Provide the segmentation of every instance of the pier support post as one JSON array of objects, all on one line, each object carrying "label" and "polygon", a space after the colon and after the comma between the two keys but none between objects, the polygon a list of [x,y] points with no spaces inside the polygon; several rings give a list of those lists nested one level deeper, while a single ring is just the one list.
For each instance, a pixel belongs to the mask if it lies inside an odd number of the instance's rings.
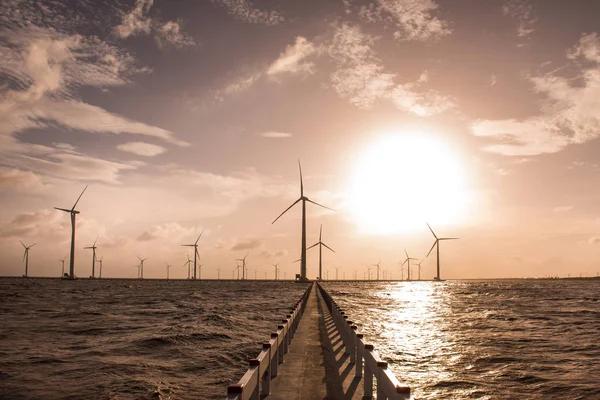
[{"label": "pier support post", "polygon": [[363,364],[364,356],[364,347],[362,342],[363,336],[363,334],[358,333],[356,334],[357,342],[357,347],[356,345],[357,351],[355,369],[355,377],[359,377],[358,378],[362,377]]},{"label": "pier support post", "polygon": [[[371,399],[373,396],[373,372],[370,367],[369,363],[365,362],[364,373],[364,378],[363,376],[364,384],[364,395],[363,399]],[[372,358],[370,354],[373,350],[373,345],[369,344],[365,344],[365,353],[369,355],[369,358]]]}]

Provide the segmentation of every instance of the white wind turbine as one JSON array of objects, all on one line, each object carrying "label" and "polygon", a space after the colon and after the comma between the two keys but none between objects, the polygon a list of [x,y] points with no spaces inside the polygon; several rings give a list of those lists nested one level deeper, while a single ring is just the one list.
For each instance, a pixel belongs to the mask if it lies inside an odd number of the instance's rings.
[{"label": "white wind turbine", "polygon": [[187,260],[184,264],[183,266],[184,268],[187,264],[188,269],[187,278],[189,281],[191,272],[191,268],[190,266],[192,261],[191,260],[189,257],[189,254],[187,254]]},{"label": "white wind turbine", "polygon": [[70,213],[71,227],[72,227],[71,238],[70,264],[69,277],[71,279],[75,279],[74,265],[75,249],[75,234],[76,220],[76,216],[80,212],[74,209],[88,186],[86,186],[71,209],[66,209],[54,207],[55,209],[66,212]]},{"label": "white wind turbine", "polygon": [[37,244],[35,243],[29,246],[26,246],[21,240],[20,242],[24,248],[24,255],[23,260],[25,263],[25,272],[24,277],[28,277],[28,261],[29,249]]},{"label": "white wind turbine", "polygon": [[[307,248],[307,250],[308,250],[318,245],[319,247],[319,280],[323,279],[322,278],[322,248],[323,246],[335,253],[335,251],[324,243],[322,241],[322,225],[321,223],[319,237],[319,241],[316,243]],[[337,281],[337,276],[336,279]]]},{"label": "white wind turbine", "polygon": [[97,245],[96,247],[97,237],[92,246],[84,247],[84,249],[91,249],[92,251],[92,273],[91,278],[95,278],[95,271],[96,257],[96,253]]},{"label": "white wind turbine", "polygon": [[412,260],[416,261],[419,259],[409,257],[408,253],[407,252],[405,248],[404,251],[405,249],[406,258],[402,264],[403,267],[405,263],[406,265],[407,263],[407,280],[409,281],[411,280],[410,269],[410,261]]},{"label": "white wind turbine", "polygon": [[439,242],[443,240],[455,240],[460,239],[455,237],[445,238],[438,238],[427,222],[427,225],[429,229],[433,235],[435,239],[435,240],[430,250],[427,255],[427,258],[435,246],[437,249],[437,275],[435,279],[436,280],[441,280],[440,277],[440,265]]},{"label": "white wind turbine", "polygon": [[138,256],[137,256],[140,261],[140,266],[139,264],[140,270],[139,278],[142,279],[143,279],[143,274],[144,270],[143,269],[144,265],[144,261],[148,259],[146,258],[143,259]]},{"label": "white wind turbine", "polygon": [[198,237],[194,244],[185,244],[181,246],[186,247],[194,247],[194,270],[193,279],[196,280],[197,276],[197,259],[199,259],[198,246],[198,242],[201,237],[203,233],[203,230],[200,235]]}]

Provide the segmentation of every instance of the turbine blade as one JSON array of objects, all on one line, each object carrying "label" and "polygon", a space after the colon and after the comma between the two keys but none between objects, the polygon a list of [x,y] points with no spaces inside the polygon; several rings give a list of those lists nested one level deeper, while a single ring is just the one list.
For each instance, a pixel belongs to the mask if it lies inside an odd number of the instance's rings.
[{"label": "turbine blade", "polygon": [[298,259],[292,262],[295,263],[301,261],[301,257],[300,259]]},{"label": "turbine blade", "polygon": [[26,257],[28,251],[27,248],[26,248],[24,252],[23,261],[25,261],[25,257]]},{"label": "turbine blade", "polygon": [[409,258],[409,256],[405,248],[404,250],[407,258]]},{"label": "turbine blade", "polygon": [[437,240],[438,238],[428,223],[426,223],[429,229],[433,235],[436,239]]},{"label": "turbine blade", "polygon": [[303,182],[301,166],[300,161],[298,158],[299,172],[300,176],[301,192],[301,197],[303,197]]},{"label": "turbine blade", "polygon": [[273,224],[282,216],[290,209],[300,201],[303,199],[301,198],[300,198],[297,200],[283,212],[271,223]]},{"label": "turbine blade", "polygon": [[453,238],[441,238],[438,240],[456,240],[460,238],[451,237]]},{"label": "turbine blade", "polygon": [[180,245],[183,247],[193,247],[196,245],[192,245],[189,244],[185,245]]},{"label": "turbine blade", "polygon": [[55,209],[60,210],[65,212],[69,212],[69,214],[72,210],[61,208],[54,207]]},{"label": "turbine blade", "polygon": [[198,251],[196,247],[195,253],[198,257],[199,260],[200,258],[200,256]]},{"label": "turbine blade", "polygon": [[320,242],[318,242],[314,244],[307,248],[305,249],[308,250],[320,244]]},{"label": "turbine blade", "polygon": [[408,260],[407,258],[402,264],[401,266],[405,266],[403,265],[405,264],[409,261]]},{"label": "turbine blade", "polygon": [[195,243],[196,244],[197,244],[203,233],[203,231],[202,231]]},{"label": "turbine blade", "polygon": [[77,200],[70,211],[73,211],[74,210],[76,206],[86,189],[87,189],[88,185],[86,185],[86,186],[82,192],[81,193]]},{"label": "turbine blade", "polygon": [[138,255],[137,258],[141,261],[143,261]]},{"label": "turbine blade", "polygon": [[322,236],[322,225],[321,223],[320,227],[319,242],[321,242]]},{"label": "turbine blade", "polygon": [[321,244],[331,251],[335,253],[335,251],[324,243],[321,243]]},{"label": "turbine blade", "polygon": [[19,240],[23,247],[26,248],[26,247],[22,241],[20,240]]},{"label": "turbine blade", "polygon": [[92,247],[95,247],[96,244],[98,239],[98,235],[94,242]]},{"label": "turbine blade", "polygon": [[336,211],[334,209],[327,207],[311,200],[307,198],[306,199],[307,201],[314,204],[327,209],[332,211]]},{"label": "turbine blade", "polygon": [[436,239],[433,244],[426,257],[428,257],[435,246],[438,242],[438,240]]}]

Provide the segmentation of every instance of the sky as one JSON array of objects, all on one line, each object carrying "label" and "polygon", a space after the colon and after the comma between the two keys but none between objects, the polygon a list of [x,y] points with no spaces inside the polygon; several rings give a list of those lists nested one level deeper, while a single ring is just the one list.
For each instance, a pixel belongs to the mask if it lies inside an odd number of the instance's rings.
[{"label": "sky", "polygon": [[[434,239],[426,223],[440,236],[461,238],[441,243],[441,279],[570,276],[596,276],[600,270],[600,31],[598,1],[494,0],[285,0],[76,0],[4,0],[0,8],[0,275],[23,275],[23,243],[30,246],[29,275],[60,276],[62,258],[69,256],[70,216],[53,208],[71,208],[85,186],[89,185],[78,205],[75,271],[80,278],[91,275],[92,252],[83,248],[97,242],[97,256],[103,258],[103,277],[137,277],[138,256],[145,258],[144,277],[163,278],[170,263],[170,277],[186,278],[187,245],[204,232],[198,243],[203,278],[232,277],[238,259],[247,254],[249,277],[274,278],[274,263],[279,263],[280,277],[292,278],[299,270],[301,209],[298,204],[272,225],[273,220],[301,195],[297,160],[301,161],[305,196],[331,210],[307,203],[307,244],[317,243],[321,224],[323,242],[336,251],[323,250],[323,277],[364,278],[378,261],[386,276],[399,280],[406,255],[422,260],[421,278],[430,279],[435,275],[435,250],[426,258]],[[307,255],[308,278],[318,274],[318,248],[312,248]]]}]

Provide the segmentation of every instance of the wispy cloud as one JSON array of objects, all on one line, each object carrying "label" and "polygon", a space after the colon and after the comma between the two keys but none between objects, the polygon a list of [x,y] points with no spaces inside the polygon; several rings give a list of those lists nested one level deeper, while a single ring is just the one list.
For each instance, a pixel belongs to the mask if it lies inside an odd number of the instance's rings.
[{"label": "wispy cloud", "polygon": [[23,191],[30,191],[42,187],[42,181],[40,177],[30,171],[25,171],[14,168],[10,168],[0,167],[0,190],[7,190],[12,191],[16,190]]},{"label": "wispy cloud", "polygon": [[391,101],[400,109],[423,116],[439,113],[453,107],[454,103],[448,98],[434,91],[420,90],[420,85],[426,82],[426,80],[400,84],[396,83],[397,75],[387,72],[372,47],[376,39],[364,33],[359,27],[344,23],[336,27],[333,39],[328,52],[338,67],[331,75],[332,86],[341,97],[346,98],[353,104],[360,108],[369,109],[378,101],[385,100]]},{"label": "wispy cloud", "polygon": [[481,120],[473,123],[472,128],[475,135],[493,137],[501,143],[486,148],[490,151],[508,155],[533,155],[557,152],[570,144],[581,143],[600,137],[600,110],[598,106],[600,95],[600,40],[595,33],[583,35],[577,45],[568,51],[567,57],[575,62],[582,59],[589,63],[579,65],[580,72],[575,83],[573,79],[552,73],[540,76],[530,76],[529,79],[535,91],[545,97],[541,115],[520,121],[512,119],[506,120]]},{"label": "wispy cloud", "polygon": [[536,30],[532,26],[537,20],[532,14],[532,7],[529,0],[505,0],[502,10],[504,15],[512,17],[518,22],[517,33],[519,37],[527,37]]},{"label": "wispy cloud", "polygon": [[254,249],[261,247],[264,243],[263,241],[257,238],[250,238],[239,241],[232,246],[230,250],[233,251],[251,250]]},{"label": "wispy cloud", "polygon": [[276,25],[281,23],[285,20],[283,16],[279,11],[273,10],[263,10],[256,8],[251,0],[212,0],[212,2],[226,9],[228,13],[238,19],[247,23],[270,25]]},{"label": "wispy cloud", "polygon": [[117,146],[117,149],[123,151],[132,153],[140,156],[151,157],[164,153],[166,150],[165,148],[160,146],[142,142],[128,142]]},{"label": "wispy cloud", "polygon": [[132,36],[153,34],[159,47],[165,47],[168,43],[178,48],[193,46],[197,43],[193,39],[182,31],[182,21],[170,21],[164,22],[150,17],[149,13],[153,5],[153,0],[136,0],[134,7],[130,12],[122,14],[121,23],[114,28],[115,34],[120,38],[125,39]]},{"label": "wispy cloud", "polygon": [[278,139],[285,138],[289,138],[293,136],[291,133],[280,132],[272,131],[267,131],[269,132],[264,132],[260,134],[261,137],[268,138]]},{"label": "wispy cloud", "polygon": [[314,63],[306,61],[304,60],[317,51],[316,46],[305,38],[300,36],[296,38],[295,43],[286,47],[277,60],[272,63],[267,70],[267,74],[271,76],[284,73],[292,73],[311,74],[313,73]]},{"label": "wispy cloud", "polygon": [[359,14],[362,18],[368,21],[377,23],[386,22],[394,23],[398,29],[394,33],[394,37],[401,40],[416,40],[425,41],[434,40],[444,36],[448,35],[452,32],[446,21],[439,18],[435,15],[439,5],[433,0],[378,0],[366,6],[361,6]]},{"label": "wispy cloud", "polygon": [[171,242],[182,242],[186,238],[196,233],[195,228],[186,228],[177,223],[166,223],[159,225],[155,225],[141,233],[136,239],[138,241],[151,241],[159,239],[164,240],[168,240]]}]

